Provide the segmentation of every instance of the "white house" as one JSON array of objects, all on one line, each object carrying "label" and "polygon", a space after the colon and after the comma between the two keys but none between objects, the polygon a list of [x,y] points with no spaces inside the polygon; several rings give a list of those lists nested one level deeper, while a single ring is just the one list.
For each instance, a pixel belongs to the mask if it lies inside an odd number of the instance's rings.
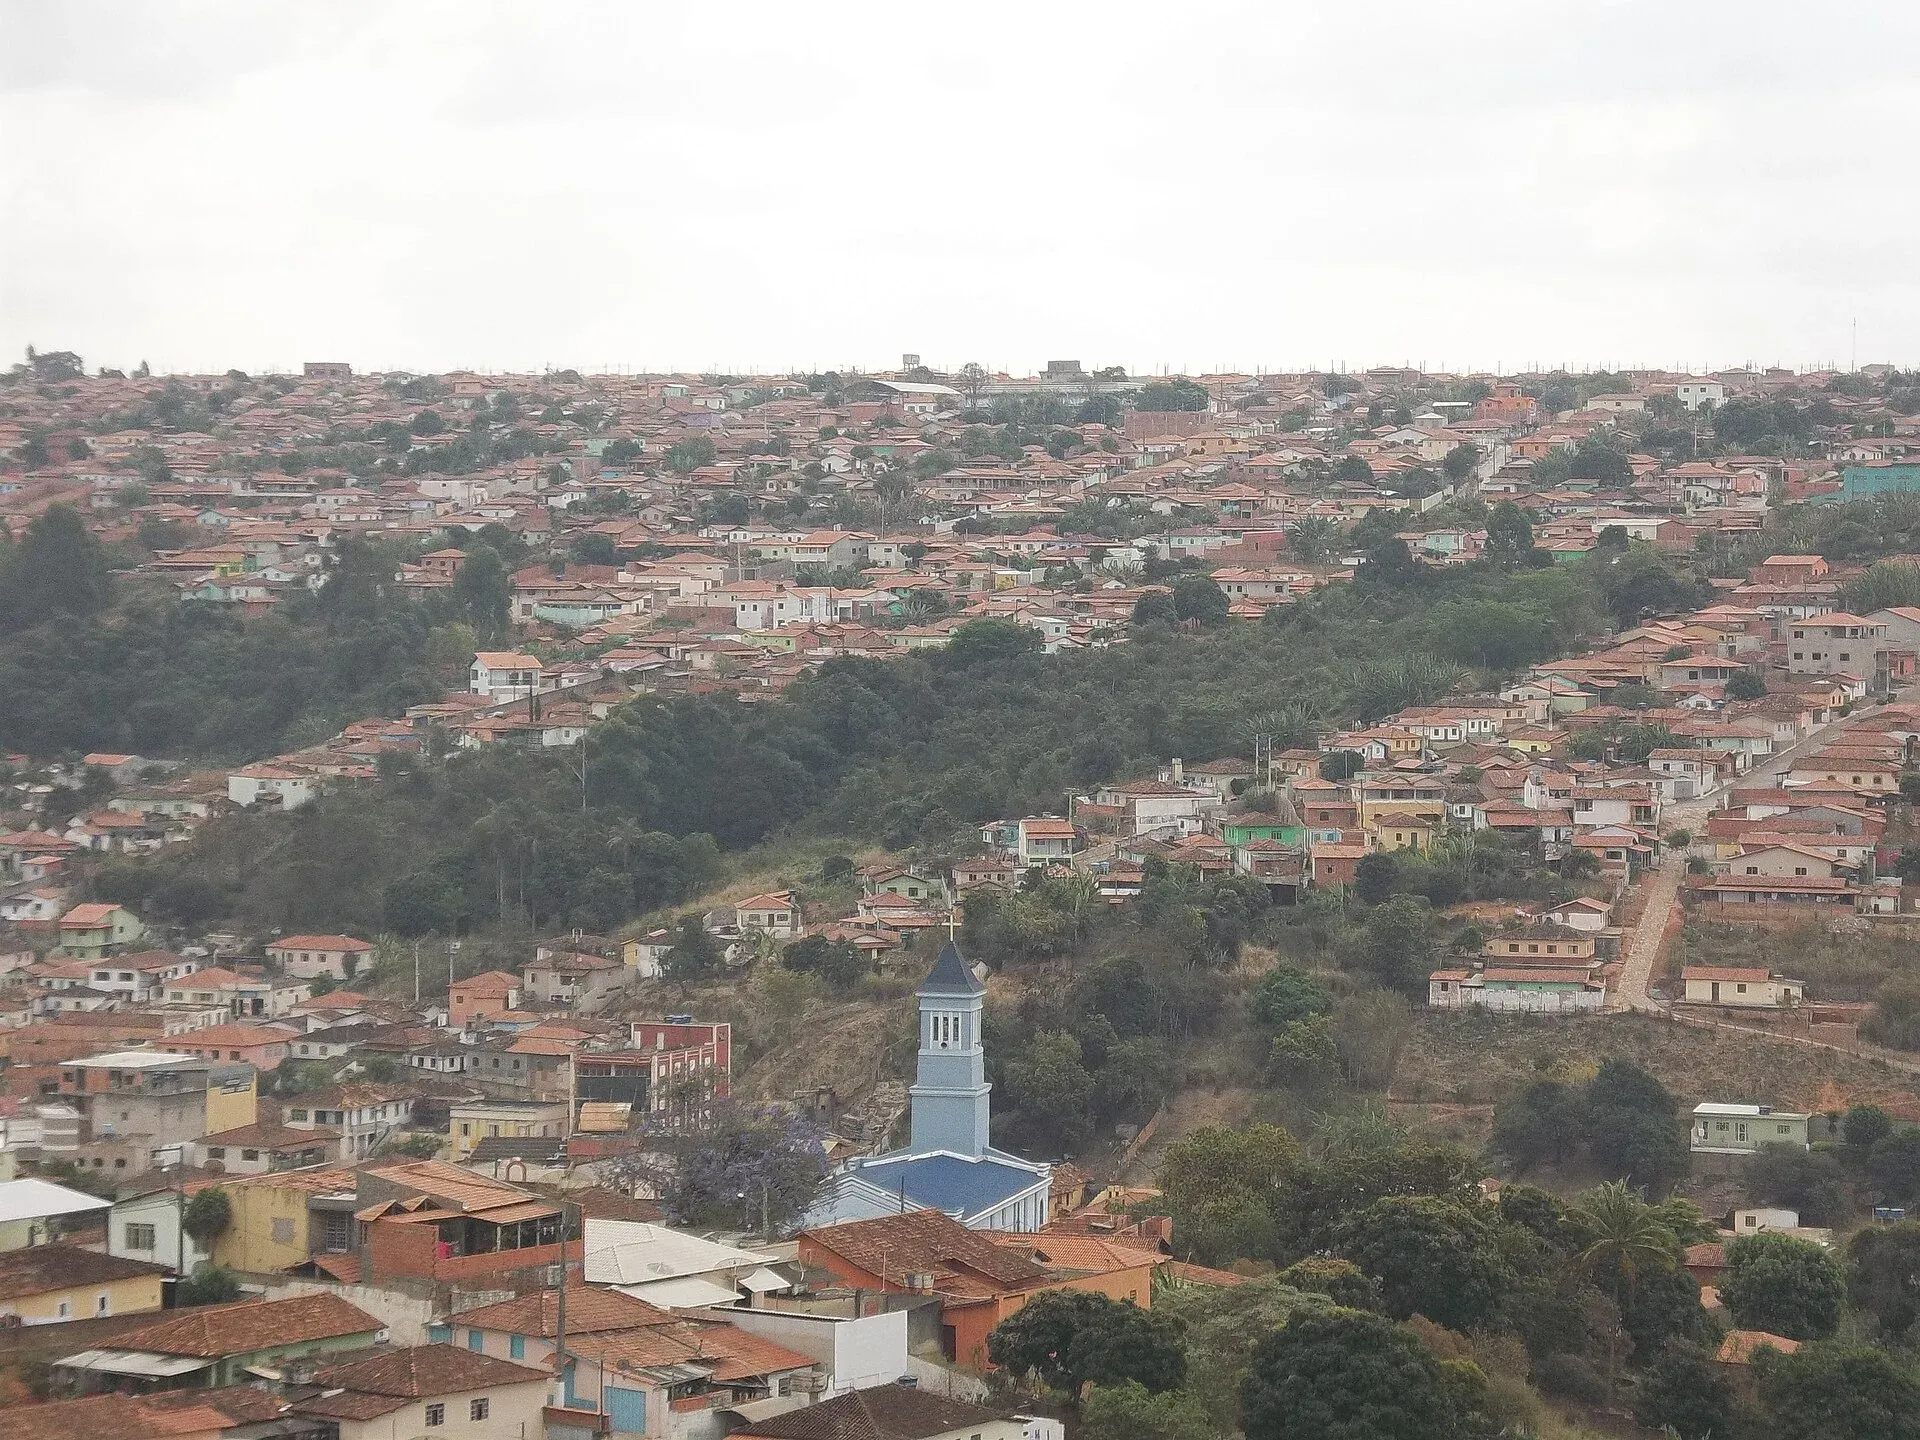
[{"label": "white house", "polygon": [[1786,978],[1762,968],[1687,966],[1682,971],[1685,1002],[1747,1008],[1780,1008],[1800,1003],[1804,998],[1804,982]]},{"label": "white house", "polygon": [[708,928],[736,928],[742,932],[759,931],[777,939],[795,938],[803,932],[804,926],[799,909],[789,892],[771,892],[748,897],[729,907],[722,907],[708,915]]},{"label": "white house", "polygon": [[1076,850],[1076,831],[1072,822],[1052,817],[1029,817],[1018,822],[1016,852],[1023,865],[1043,864],[1050,861],[1071,859]]},{"label": "white house", "polygon": [[1157,780],[1137,780],[1106,785],[1096,792],[1095,803],[1101,806],[1121,808],[1125,815],[1128,832],[1135,835],[1169,832],[1184,836],[1198,833],[1203,826],[1205,814],[1219,807],[1219,796],[1209,791]]},{"label": "white house", "polygon": [[266,956],[285,973],[298,978],[312,978],[323,974],[343,983],[353,978],[360,968],[368,964],[374,947],[371,943],[348,936],[301,934],[282,938],[266,947]]},{"label": "white house", "polygon": [[212,1252],[181,1230],[182,1196],[172,1185],[131,1196],[115,1202],[108,1214],[107,1253],[111,1256],[170,1265],[183,1274],[191,1274],[199,1265],[210,1260]]},{"label": "white house", "polygon": [[1682,407],[1689,411],[1695,411],[1704,407],[1716,408],[1725,402],[1725,387],[1720,381],[1703,379],[1690,379],[1680,382],[1676,387],[1676,397]]},{"label": "white house", "polygon": [[1592,933],[1606,928],[1611,909],[1605,902],[1589,897],[1579,897],[1542,912],[1541,918],[1551,923],[1565,928]]},{"label": "white house", "polygon": [[485,696],[497,703],[525,698],[536,692],[540,685],[541,665],[537,657],[515,652],[477,652],[470,668],[470,693]]},{"label": "white house", "polygon": [[245,767],[229,774],[227,789],[229,801],[248,808],[276,808],[283,811],[298,808],[312,799],[317,787],[317,776],[262,763]]},{"label": "white house", "polygon": [[1828,676],[1842,673],[1871,681],[1875,676],[1879,652],[1884,647],[1887,625],[1882,621],[1837,610],[1796,621],[1789,627],[1787,653],[1789,674]]},{"label": "white house", "polygon": [[1690,1149],[1698,1153],[1749,1154],[1758,1152],[1763,1146],[1777,1144],[1793,1146],[1805,1151],[1808,1147],[1808,1114],[1775,1110],[1768,1106],[1704,1102],[1694,1107]]}]

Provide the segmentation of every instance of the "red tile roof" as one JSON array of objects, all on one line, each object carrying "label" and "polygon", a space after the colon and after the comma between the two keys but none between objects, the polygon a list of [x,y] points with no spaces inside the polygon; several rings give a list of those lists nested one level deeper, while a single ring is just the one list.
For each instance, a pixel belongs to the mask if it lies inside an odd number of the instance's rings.
[{"label": "red tile roof", "polygon": [[114,1336],[115,1348],[215,1359],[269,1348],[362,1333],[370,1335],[382,1329],[382,1321],[333,1294],[320,1293],[273,1300],[253,1300],[197,1308],[165,1321]]}]

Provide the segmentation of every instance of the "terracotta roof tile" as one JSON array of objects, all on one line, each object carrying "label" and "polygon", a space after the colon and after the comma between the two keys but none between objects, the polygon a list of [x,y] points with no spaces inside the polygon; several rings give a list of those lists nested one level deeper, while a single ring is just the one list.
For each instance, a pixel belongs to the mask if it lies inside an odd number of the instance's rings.
[{"label": "terracotta roof tile", "polygon": [[[567,1286],[567,1323],[569,1335],[628,1330],[676,1322],[673,1313],[618,1291],[583,1285]],[[556,1334],[558,1289],[548,1289],[475,1309],[456,1312],[447,1323],[519,1334],[550,1337]]]},{"label": "terracotta roof tile", "polygon": [[321,1293],[272,1300],[253,1300],[198,1308],[161,1322],[115,1336],[115,1348],[185,1356],[217,1358],[268,1348],[361,1333],[373,1334],[383,1327],[378,1319],[333,1294]]},{"label": "terracotta roof tile", "polygon": [[1005,1249],[938,1210],[926,1209],[805,1231],[805,1239],[882,1279],[916,1273],[971,1272],[1012,1290],[1044,1281],[1046,1272],[1027,1257]]},{"label": "terracotta roof tile", "polygon": [[367,1355],[330,1366],[315,1373],[315,1384],[373,1396],[421,1398],[522,1383],[544,1383],[550,1378],[545,1371],[446,1344],[431,1344]]}]

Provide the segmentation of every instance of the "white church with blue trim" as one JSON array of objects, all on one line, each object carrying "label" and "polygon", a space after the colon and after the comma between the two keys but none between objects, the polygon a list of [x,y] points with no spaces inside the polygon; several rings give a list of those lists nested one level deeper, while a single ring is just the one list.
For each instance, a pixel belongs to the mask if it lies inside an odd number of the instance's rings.
[{"label": "white church with blue trim", "polygon": [[993,1149],[988,1142],[990,1089],[985,1073],[981,1026],[985,989],[950,939],[941,947],[932,970],[917,991],[920,1030],[916,1080],[911,1089],[911,1133],[906,1149],[849,1161],[829,1177],[803,1224],[816,1227],[929,1208],[941,1210],[971,1229],[1033,1232],[1047,1224],[1052,1166]]}]

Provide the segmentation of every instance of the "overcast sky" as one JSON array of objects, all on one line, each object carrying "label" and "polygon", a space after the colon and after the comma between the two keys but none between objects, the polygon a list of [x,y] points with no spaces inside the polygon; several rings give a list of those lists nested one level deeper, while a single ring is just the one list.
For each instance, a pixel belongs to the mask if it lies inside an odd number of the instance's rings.
[{"label": "overcast sky", "polygon": [[1302,366],[1827,363],[1872,360],[1920,361],[1920,186],[1914,185],[1920,10],[1911,0],[1584,0],[1368,0],[1367,5],[1031,0],[1017,4],[510,3],[0,0],[0,356],[34,345],[79,350],[90,366],[256,370],[338,358],[364,369],[891,367],[906,350],[947,368],[972,358],[1022,374],[1055,357],[1148,370]]}]

